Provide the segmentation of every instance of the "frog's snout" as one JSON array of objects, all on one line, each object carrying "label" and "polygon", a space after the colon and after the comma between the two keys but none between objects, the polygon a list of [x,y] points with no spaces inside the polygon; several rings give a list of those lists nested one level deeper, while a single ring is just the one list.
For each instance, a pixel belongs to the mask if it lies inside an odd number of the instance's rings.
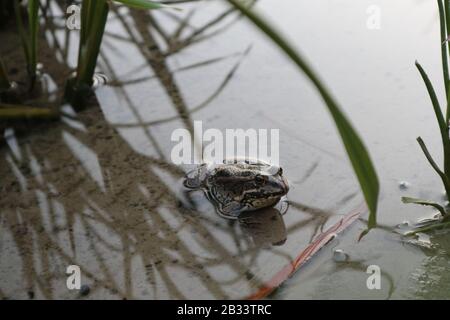
[{"label": "frog's snout", "polygon": [[282,177],[283,185],[283,190],[286,195],[289,191],[289,183],[286,177],[282,176],[281,179]]}]

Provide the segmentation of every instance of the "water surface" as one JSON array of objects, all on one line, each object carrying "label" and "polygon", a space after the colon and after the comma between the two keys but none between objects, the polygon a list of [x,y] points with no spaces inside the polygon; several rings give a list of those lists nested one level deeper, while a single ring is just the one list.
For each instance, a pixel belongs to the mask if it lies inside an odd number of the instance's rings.
[{"label": "water surface", "polygon": [[[151,14],[119,8],[111,11],[98,69],[109,77],[109,84],[96,90],[99,107],[93,107],[77,114],[68,106],[64,107],[69,116],[43,130],[21,137],[10,129],[4,133],[8,144],[1,149],[0,248],[0,296],[10,298],[53,298],[75,298],[78,293],[67,290],[65,270],[68,264],[80,265],[84,283],[91,287],[90,298],[243,298],[254,292],[285,265],[290,263],[314,238],[363,202],[359,189],[334,126],[320,98],[308,82],[270,41],[218,0],[183,5],[183,12],[155,12]],[[401,195],[441,199],[442,188],[414,140],[420,134],[438,160],[440,152],[438,129],[426,91],[414,66],[416,58],[422,63],[442,95],[437,7],[433,1],[367,1],[329,0],[325,1],[261,0],[257,6],[304,54],[325,81],[363,137],[377,166],[382,184],[379,218],[380,226],[358,243],[357,237],[365,227],[364,221],[359,221],[329,244],[273,294],[272,298],[305,299],[325,299],[448,298],[448,284],[444,272],[448,267],[448,238],[445,234],[431,239],[431,243],[412,244],[391,231],[398,224],[434,214],[431,210],[401,204]],[[204,129],[249,128],[280,129],[280,162],[291,185],[289,196],[291,207],[284,216],[270,209],[249,224],[233,223],[218,217],[206,202],[195,212],[186,211],[178,202],[179,182],[186,168],[173,165],[170,160],[171,134],[177,127],[192,130],[194,120],[203,120]],[[47,55],[44,62],[57,85],[65,74],[54,70],[69,72],[76,59],[76,31],[66,31],[61,20],[61,7],[52,3],[46,24],[51,28],[45,34]],[[379,265],[383,275],[381,290],[368,290],[366,284],[368,265]],[[381,8],[381,30],[371,30],[366,27],[367,7],[375,4]],[[342,249],[350,258],[345,262],[337,262],[332,256],[335,249]],[[406,190],[399,185],[401,181],[409,182]]]}]

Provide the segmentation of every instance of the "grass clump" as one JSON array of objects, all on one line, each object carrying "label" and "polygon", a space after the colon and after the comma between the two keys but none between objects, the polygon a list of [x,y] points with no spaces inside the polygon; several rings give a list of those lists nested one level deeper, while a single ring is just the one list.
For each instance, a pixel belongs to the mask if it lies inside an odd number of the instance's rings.
[{"label": "grass clump", "polygon": [[[83,0],[81,12],[81,21],[80,38],[78,54],[78,62],[75,77],[67,82],[66,91],[66,99],[76,107],[80,107],[84,105],[91,92],[96,65],[106,25],[110,5],[110,1],[104,0]],[[133,8],[142,9],[160,9],[168,6],[160,3],[144,0],[117,0],[117,2]]]},{"label": "grass clump", "polygon": [[32,90],[36,81],[37,74],[38,41],[39,23],[39,0],[28,0],[27,7],[27,28],[25,25],[22,18],[22,14],[21,5],[19,1],[14,0],[14,8],[18,30],[25,56],[27,66],[27,70],[30,80],[30,90]]},{"label": "grass clump", "polygon": [[[441,43],[441,56],[443,71],[443,78],[446,96],[446,108],[442,108],[433,86],[427,74],[419,62],[416,61],[416,66],[424,82],[429,95],[439,128],[442,142],[443,156],[443,163],[441,167],[436,163],[427,148],[425,143],[421,137],[418,137],[417,140],[426,158],[431,166],[441,179],[446,193],[446,198],[450,203],[450,138],[449,134],[450,108],[450,85],[449,56],[450,52],[449,47],[450,25],[450,2],[447,0],[437,0],[439,10]],[[442,216],[442,221],[446,221],[450,218],[450,213],[447,206],[435,202],[407,197],[403,197],[402,200],[405,203],[412,203],[427,206],[431,206],[439,210]],[[435,223],[422,229],[427,231],[443,226],[439,223]]]}]

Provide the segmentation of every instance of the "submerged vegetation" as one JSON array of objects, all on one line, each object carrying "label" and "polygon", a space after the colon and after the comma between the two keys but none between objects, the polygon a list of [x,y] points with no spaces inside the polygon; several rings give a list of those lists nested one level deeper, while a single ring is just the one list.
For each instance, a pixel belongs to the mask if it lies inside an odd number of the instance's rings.
[{"label": "submerged vegetation", "polygon": [[39,20],[38,11],[39,13],[39,0],[28,0],[27,14],[28,18],[28,29],[26,29],[22,19],[22,15],[21,6],[19,1],[14,1],[14,9],[16,17],[16,21],[18,30],[21,40],[27,65],[27,71],[29,76],[30,82],[30,90],[32,90],[36,81],[37,63]]},{"label": "submerged vegetation", "polygon": [[[436,228],[440,228],[447,225],[446,221],[450,219],[449,205],[450,199],[450,138],[449,134],[450,116],[450,80],[449,59],[450,49],[449,45],[450,35],[450,2],[447,0],[437,0],[439,10],[441,39],[441,55],[443,71],[443,77],[446,95],[446,112],[440,105],[439,100],[432,84],[427,74],[419,62],[416,62],[416,66],[424,82],[430,97],[441,135],[443,151],[443,169],[435,162],[422,138],[418,136],[417,140],[430,165],[439,176],[442,181],[445,191],[447,204],[442,205],[435,202],[407,197],[403,197],[402,200],[405,203],[411,203],[434,207],[441,213],[441,221],[432,223],[432,225],[422,228],[418,231],[427,231]],[[418,232],[416,229],[413,233]]]}]

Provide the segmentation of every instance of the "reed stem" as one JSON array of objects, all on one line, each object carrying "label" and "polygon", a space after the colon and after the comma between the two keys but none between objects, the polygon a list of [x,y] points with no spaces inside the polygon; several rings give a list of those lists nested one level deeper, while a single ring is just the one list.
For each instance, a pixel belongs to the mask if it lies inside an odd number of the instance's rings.
[{"label": "reed stem", "polygon": [[93,78],[105,28],[109,10],[109,6],[106,0],[84,0],[81,16],[82,21],[81,26],[79,56],[77,73],[76,84],[79,86],[85,85],[90,87],[93,83]]},{"label": "reed stem", "polygon": [[448,37],[446,16],[444,12],[444,8],[442,0],[437,0],[439,9],[440,22],[441,40],[441,49],[442,61],[444,81],[446,93],[447,98],[449,95],[449,85],[450,79],[449,79],[448,56],[448,43],[447,39]]},{"label": "reed stem", "polygon": [[21,9],[19,1],[14,0],[14,8],[19,35],[21,39],[27,65],[27,71],[30,78],[30,90],[32,90],[34,86],[36,80],[37,62],[38,34],[39,26],[39,18],[38,14],[39,10],[39,0],[28,0],[28,7],[27,11],[28,15],[28,29],[29,30],[25,31],[25,27],[23,22]]},{"label": "reed stem", "polygon": [[9,89],[11,85],[4,65],[2,60],[0,57],[0,90],[5,90]]},{"label": "reed stem", "polygon": [[442,181],[445,188],[448,200],[449,202],[450,200],[450,180],[449,180],[447,175],[443,172],[442,171],[433,159],[421,137],[418,137],[417,140],[419,144],[427,159],[432,167],[440,177]]},{"label": "reed stem", "polygon": [[28,12],[29,34],[29,52],[28,71],[30,76],[32,80],[32,84],[33,86],[36,78],[37,64],[38,41],[39,19],[38,13],[39,11],[39,0],[28,0]]}]

